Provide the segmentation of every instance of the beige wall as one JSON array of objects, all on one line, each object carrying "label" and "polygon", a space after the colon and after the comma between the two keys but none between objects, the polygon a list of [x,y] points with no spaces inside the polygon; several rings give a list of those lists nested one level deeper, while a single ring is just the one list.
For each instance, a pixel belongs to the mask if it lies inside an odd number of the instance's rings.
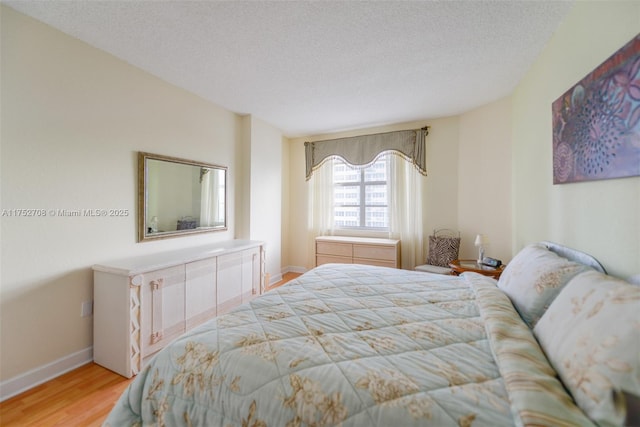
[{"label": "beige wall", "polygon": [[287,196],[289,208],[288,223],[283,223],[282,228],[283,244],[286,249],[283,255],[287,253],[287,258],[283,258],[283,264],[290,268],[300,268],[304,269],[312,267],[312,263],[309,259],[307,236],[307,217],[308,213],[307,188],[305,178],[304,139],[292,139],[286,141],[284,152],[288,154],[288,191]]},{"label": "beige wall", "polygon": [[[241,117],[164,82],[111,56],[2,6],[1,10],[2,110],[0,183],[3,209],[129,209],[127,217],[1,217],[1,336],[0,380],[4,381],[92,347],[92,317],[80,317],[81,302],[92,300],[92,265],[124,257],[204,244],[233,238],[236,212],[234,187],[243,181],[237,147],[241,147]],[[136,151],[145,151],[229,166],[229,231],[136,244]]]},{"label": "beige wall", "polygon": [[612,274],[625,277],[640,273],[640,177],[558,185],[552,185],[552,132],[551,103],[635,36],[640,28],[640,2],[621,2],[617,1],[599,2],[585,1],[576,3],[545,49],[516,89],[513,98],[513,246],[516,251],[531,242],[546,239],[559,242],[589,252],[601,261]]},{"label": "beige wall", "polygon": [[283,241],[288,247],[287,256],[283,259],[288,266],[309,268],[313,266],[313,246],[306,239],[308,203],[305,178],[304,141],[309,141],[421,127],[428,124],[431,128],[427,141],[427,175],[425,194],[416,196],[423,199],[423,223],[426,236],[435,229],[448,228],[460,231],[462,239],[460,257],[476,259],[477,251],[473,243],[477,233],[487,234],[491,241],[486,254],[508,261],[511,257],[511,195],[510,190],[511,168],[511,124],[510,120],[511,98],[505,98],[460,116],[422,121],[334,134],[291,139],[287,146],[289,165],[289,184],[288,203],[290,211],[288,220],[284,225]]},{"label": "beige wall", "polygon": [[462,234],[460,258],[477,259],[478,251],[474,245],[475,235],[484,233],[490,241],[486,249],[486,255],[509,262],[511,255],[511,100],[507,97],[464,114],[460,116],[460,130],[458,206],[458,227]]}]

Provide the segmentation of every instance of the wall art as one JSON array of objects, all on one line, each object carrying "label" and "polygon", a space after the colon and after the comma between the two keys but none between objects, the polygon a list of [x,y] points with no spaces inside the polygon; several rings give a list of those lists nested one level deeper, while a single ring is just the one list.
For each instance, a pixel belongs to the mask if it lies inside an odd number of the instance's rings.
[{"label": "wall art", "polygon": [[639,34],[556,100],[552,105],[553,129],[553,183],[558,184],[636,176],[640,176],[640,34]]}]

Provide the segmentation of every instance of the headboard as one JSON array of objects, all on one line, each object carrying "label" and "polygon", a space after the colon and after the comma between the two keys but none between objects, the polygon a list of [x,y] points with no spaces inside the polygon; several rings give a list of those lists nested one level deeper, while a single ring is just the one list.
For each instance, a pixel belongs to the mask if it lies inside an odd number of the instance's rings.
[{"label": "headboard", "polygon": [[600,263],[600,262],[590,255],[582,252],[553,242],[544,241],[540,243],[545,245],[549,250],[564,258],[589,266],[602,273],[607,274],[606,270]]}]

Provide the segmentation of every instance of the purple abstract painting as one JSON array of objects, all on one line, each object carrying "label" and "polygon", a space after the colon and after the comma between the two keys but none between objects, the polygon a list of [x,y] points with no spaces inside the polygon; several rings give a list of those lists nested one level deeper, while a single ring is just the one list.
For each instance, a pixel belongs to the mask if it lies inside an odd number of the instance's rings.
[{"label": "purple abstract painting", "polygon": [[552,104],[553,126],[553,183],[557,184],[635,176],[640,176],[640,33]]}]

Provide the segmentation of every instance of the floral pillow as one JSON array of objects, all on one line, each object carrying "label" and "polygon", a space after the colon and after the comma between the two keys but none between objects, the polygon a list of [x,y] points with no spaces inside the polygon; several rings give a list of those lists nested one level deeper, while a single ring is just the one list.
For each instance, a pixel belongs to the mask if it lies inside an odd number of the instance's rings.
[{"label": "floral pillow", "polygon": [[514,306],[528,326],[533,328],[537,322],[564,286],[576,275],[590,269],[586,266],[566,259],[549,250],[543,244],[532,244],[522,249],[507,265],[498,282],[498,287],[509,296]]},{"label": "floral pillow", "polygon": [[598,425],[623,425],[626,410],[624,403],[620,401],[622,391],[635,395],[640,395],[640,287],[595,271],[589,271],[575,277],[559,294],[534,329],[534,333],[558,374],[580,408]]}]

